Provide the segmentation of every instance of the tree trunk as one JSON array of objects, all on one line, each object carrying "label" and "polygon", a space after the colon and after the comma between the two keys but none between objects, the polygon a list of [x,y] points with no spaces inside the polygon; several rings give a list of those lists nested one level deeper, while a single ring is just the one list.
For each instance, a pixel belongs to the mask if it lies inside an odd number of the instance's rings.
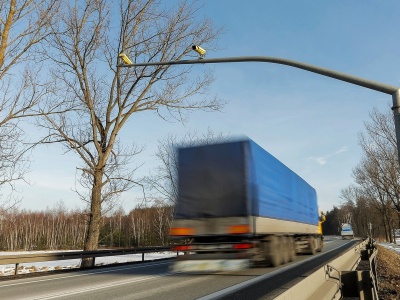
[{"label": "tree trunk", "polygon": [[[88,225],[86,237],[84,245],[84,251],[97,250],[98,246],[101,218],[101,195],[102,181],[103,171],[99,170],[95,170],[94,179],[91,197],[91,205]],[[94,258],[84,258],[81,262],[81,268],[90,267],[94,266]]]}]

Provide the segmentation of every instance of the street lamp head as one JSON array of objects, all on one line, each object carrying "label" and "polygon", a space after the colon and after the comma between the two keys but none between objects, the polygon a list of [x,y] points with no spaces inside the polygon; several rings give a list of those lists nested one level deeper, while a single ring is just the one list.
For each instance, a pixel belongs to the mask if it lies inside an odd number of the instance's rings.
[{"label": "street lamp head", "polygon": [[206,52],[206,50],[197,45],[193,45],[192,48],[192,50],[196,51],[200,56],[200,58],[203,58]]},{"label": "street lamp head", "polygon": [[121,52],[118,56],[120,58],[124,61],[125,64],[132,64],[132,62],[127,56],[125,53]]}]

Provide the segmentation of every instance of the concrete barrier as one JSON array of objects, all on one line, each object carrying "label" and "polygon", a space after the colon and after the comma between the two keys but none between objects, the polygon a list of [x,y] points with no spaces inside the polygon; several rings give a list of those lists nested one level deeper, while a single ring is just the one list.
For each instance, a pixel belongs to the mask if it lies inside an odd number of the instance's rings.
[{"label": "concrete barrier", "polygon": [[370,262],[370,268],[375,270],[375,259],[376,251],[373,251],[373,247],[369,240],[366,240],[339,257],[333,260],[292,287],[277,297],[278,300],[305,299],[315,300],[326,299],[339,299],[345,296],[349,296],[345,293],[357,294],[360,299],[377,299],[376,286],[370,285],[369,282],[376,282],[376,271],[355,271],[363,255],[365,259],[365,251],[367,251],[368,259]]}]

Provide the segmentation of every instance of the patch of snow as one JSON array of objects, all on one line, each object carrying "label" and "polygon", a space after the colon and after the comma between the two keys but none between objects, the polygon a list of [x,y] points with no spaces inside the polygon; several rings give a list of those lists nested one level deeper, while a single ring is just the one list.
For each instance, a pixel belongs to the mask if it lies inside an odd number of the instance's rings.
[{"label": "patch of snow", "polygon": [[[72,259],[68,260],[64,260],[40,262],[28,263],[21,263],[18,267],[18,274],[25,274],[35,272],[40,272],[57,270],[78,268],[80,265],[80,259]],[[142,254],[129,254],[127,255],[110,256],[102,257],[97,257],[95,260],[95,265],[99,266],[108,264],[141,261],[142,259]],[[169,251],[164,252],[144,253],[144,260],[154,260],[175,257],[178,253]],[[67,251],[20,251],[18,252],[0,252],[0,255],[12,255],[35,254],[43,253],[64,252],[69,252]],[[9,265],[0,265],[0,276],[4,276],[13,275],[15,272],[15,267],[14,263]],[[73,251],[80,251],[78,250],[70,250]]]},{"label": "patch of snow", "polygon": [[387,243],[379,242],[378,244],[386,248],[394,251],[400,254],[400,238],[396,238],[396,243]]}]

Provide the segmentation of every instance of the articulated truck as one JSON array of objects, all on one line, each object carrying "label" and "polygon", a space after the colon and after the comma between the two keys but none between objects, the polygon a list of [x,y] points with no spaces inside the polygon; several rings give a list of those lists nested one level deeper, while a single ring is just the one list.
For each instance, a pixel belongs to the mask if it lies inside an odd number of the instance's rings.
[{"label": "articulated truck", "polygon": [[178,197],[170,233],[173,250],[183,251],[186,255],[179,255],[172,267],[172,271],[181,272],[214,271],[236,270],[246,268],[255,264],[265,264],[276,266],[289,262],[299,253],[314,253],[322,250],[323,242],[318,210],[316,190],[282,163],[250,139],[183,148],[178,149]]}]

